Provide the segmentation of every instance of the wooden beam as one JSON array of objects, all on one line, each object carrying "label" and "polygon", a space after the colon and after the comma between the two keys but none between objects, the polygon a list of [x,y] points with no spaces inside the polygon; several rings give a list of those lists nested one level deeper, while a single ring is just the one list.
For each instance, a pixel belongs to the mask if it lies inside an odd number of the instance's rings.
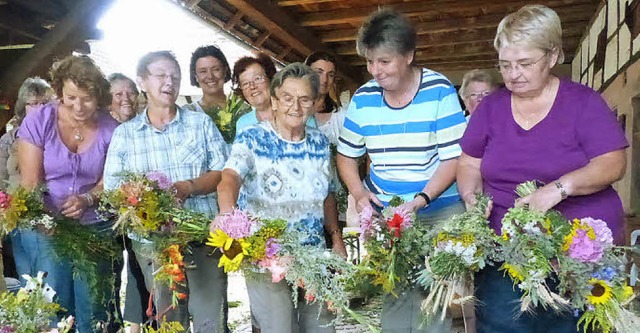
[{"label": "wooden beam", "polygon": [[[319,40],[319,39],[306,29],[300,27],[300,25],[287,14],[283,9],[263,0],[225,0],[230,4],[234,6],[240,11],[260,24],[274,35],[277,35],[286,45],[291,47],[296,50],[301,54],[306,56],[312,52],[327,49]],[[362,77],[357,73],[353,73],[350,68],[338,59],[336,65],[341,73],[345,76],[356,82],[362,82]]]},{"label": "wooden beam", "polygon": [[84,40],[84,34],[90,27],[94,27],[98,19],[107,7],[111,4],[111,0],[82,0],[76,2],[73,8],[68,12],[66,16],[57,23],[54,29],[49,32],[36,44],[19,59],[9,68],[8,68],[0,79],[1,85],[9,92],[17,91],[17,89],[25,78],[29,76],[32,71],[39,66],[42,66],[46,58],[59,51],[60,47],[72,45]]},{"label": "wooden beam", "polygon": [[257,48],[261,48],[262,44],[268,39],[271,34],[271,32],[270,31],[266,31],[264,32],[251,44]]},{"label": "wooden beam", "polygon": [[[496,27],[469,30],[467,31],[436,32],[429,34],[421,35],[418,40],[416,47],[419,50],[427,47],[436,46],[453,45],[468,42],[492,42],[496,34]],[[583,21],[579,23],[573,23],[565,25],[563,29],[563,37],[581,37],[584,31],[585,25]],[[353,55],[357,54],[355,45],[351,45],[343,46],[336,49],[336,53],[340,55]]]},{"label": "wooden beam", "polygon": [[202,0],[184,0],[183,2],[186,8],[187,7],[188,9],[192,9],[196,7],[201,1]]},{"label": "wooden beam", "polygon": [[229,30],[233,28],[241,19],[244,15],[241,11],[238,11],[225,23],[224,28],[225,30]]},{"label": "wooden beam", "polygon": [[307,5],[323,3],[342,1],[345,1],[343,0],[278,0],[276,5],[283,7],[292,6],[303,5]]},{"label": "wooden beam", "polygon": [[[477,16],[489,14],[501,14],[505,15],[531,3],[531,1],[521,1],[507,2],[503,1],[489,2],[485,0],[469,0],[453,2],[448,6],[442,3],[434,3],[430,1],[426,1],[406,3],[397,3],[385,5],[384,8],[392,9],[402,13],[409,17],[422,16],[430,15],[434,17],[441,17],[447,14],[453,15],[465,11],[469,11],[473,16]],[[345,9],[340,9],[309,14],[302,18],[300,22],[301,26],[321,26],[341,24],[359,24],[372,13],[380,9],[379,4],[374,6]],[[569,6],[587,4],[593,4],[594,0],[547,0],[537,2],[552,8],[562,6]]]},{"label": "wooden beam", "polygon": [[277,58],[283,61],[284,61],[285,57],[290,53],[291,53],[292,49],[291,47],[286,47],[283,51],[278,54]]},{"label": "wooden beam", "polygon": [[[435,21],[419,22],[413,23],[418,36],[437,33],[442,33],[446,34],[458,31],[467,31],[490,28],[494,29],[494,34],[499,23],[507,14],[489,14],[480,16],[456,18]],[[594,14],[597,8],[596,4],[559,7],[555,9],[561,19],[563,25],[570,23],[589,21]],[[321,35],[321,40],[323,43],[355,41],[358,32],[358,28],[349,28],[329,31]]]},{"label": "wooden beam", "polygon": [[51,1],[45,0],[11,0],[11,2],[23,7],[33,12],[38,13],[48,18],[52,19],[56,19],[64,16],[68,11],[68,9],[55,4],[60,4],[60,2],[55,3]]},{"label": "wooden beam", "polygon": [[33,40],[34,41],[39,41],[40,39],[41,38],[37,36],[30,33],[17,28],[18,25],[12,24],[7,24],[7,20],[0,20],[0,28],[3,28],[12,31],[25,37],[27,37]]}]

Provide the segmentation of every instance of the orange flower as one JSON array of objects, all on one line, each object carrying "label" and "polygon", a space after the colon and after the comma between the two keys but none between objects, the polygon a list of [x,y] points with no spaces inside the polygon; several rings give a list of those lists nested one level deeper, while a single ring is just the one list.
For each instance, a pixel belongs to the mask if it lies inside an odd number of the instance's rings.
[{"label": "orange flower", "polygon": [[308,292],[306,292],[305,297],[305,298],[307,301],[308,302],[313,302],[315,300],[315,296],[312,294]]},{"label": "orange flower", "polygon": [[187,298],[187,294],[185,293],[176,293],[176,295],[179,299],[183,300]]},{"label": "orange flower", "polygon": [[132,205],[135,206],[137,206],[139,204],[139,200],[138,198],[133,196],[129,196],[128,198],[127,196],[127,202]]}]

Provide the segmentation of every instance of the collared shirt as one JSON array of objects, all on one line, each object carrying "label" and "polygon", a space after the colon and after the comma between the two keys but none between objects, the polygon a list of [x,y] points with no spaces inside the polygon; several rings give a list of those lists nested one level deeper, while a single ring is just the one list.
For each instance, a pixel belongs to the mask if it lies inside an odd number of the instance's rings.
[{"label": "collared shirt", "polygon": [[[107,155],[104,171],[104,186],[107,191],[116,188],[121,182],[117,174],[123,171],[142,173],[153,171],[158,171],[167,175],[174,182],[197,178],[209,171],[221,171],[227,158],[226,145],[220,133],[208,116],[203,113],[190,111],[177,107],[176,117],[161,130],[154,127],[149,121],[147,109],[133,119],[120,125],[115,131]],[[204,214],[211,217],[218,212],[216,192],[210,194],[193,196],[185,199],[184,207]]]}]

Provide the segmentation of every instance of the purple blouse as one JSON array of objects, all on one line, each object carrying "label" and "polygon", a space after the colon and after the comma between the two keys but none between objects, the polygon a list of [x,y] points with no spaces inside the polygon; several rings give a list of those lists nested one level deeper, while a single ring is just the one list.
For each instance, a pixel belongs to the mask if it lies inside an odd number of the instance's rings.
[{"label": "purple blouse", "polygon": [[[469,125],[461,141],[462,150],[469,156],[482,159],[481,170],[484,191],[493,196],[494,208],[490,217],[491,227],[499,233],[502,219],[508,208],[512,207],[517,196],[515,189],[517,185],[525,181],[536,180],[546,183],[553,182],[565,174],[585,166],[593,158],[603,154],[628,147],[625,135],[614,114],[600,95],[588,87],[566,80],[561,80],[557,96],[548,115],[527,132],[514,121],[511,110],[511,92],[504,87],[485,98],[471,118]],[[613,187],[609,186],[605,189],[591,195],[570,197],[554,207],[568,219],[590,217],[605,220],[612,230],[616,244],[623,244],[623,207],[620,199]]]},{"label": "purple blouse", "polygon": [[[101,110],[98,111],[98,132],[91,146],[80,153],[72,153],[62,142],[57,124],[58,114],[58,103],[51,103],[38,110],[29,113],[23,121],[18,132],[18,137],[23,140],[41,148],[44,155],[44,179],[47,190],[44,197],[45,206],[53,212],[59,212],[61,206],[69,196],[88,192],[99,182],[102,177],[106,155],[113,131],[120,124],[107,113]],[[99,222],[94,209],[90,208],[86,210],[80,220],[82,224],[91,224]]]}]

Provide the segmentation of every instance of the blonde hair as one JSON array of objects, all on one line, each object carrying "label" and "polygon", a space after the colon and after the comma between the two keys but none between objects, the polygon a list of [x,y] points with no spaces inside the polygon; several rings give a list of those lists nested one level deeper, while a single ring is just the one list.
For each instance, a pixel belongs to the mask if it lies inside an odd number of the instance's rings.
[{"label": "blonde hair", "polygon": [[498,51],[503,47],[511,45],[525,45],[541,49],[548,53],[558,50],[558,58],[557,63],[564,63],[564,54],[562,48],[562,31],[560,18],[555,11],[548,7],[541,5],[527,5],[517,11],[506,16],[499,24],[494,42],[494,48]]},{"label": "blonde hair", "polygon": [[459,94],[463,99],[466,98],[467,89],[468,85],[472,82],[480,82],[488,84],[492,90],[493,89],[496,88],[497,84],[494,78],[488,71],[479,69],[476,69],[469,71],[464,74],[461,86],[459,90]]}]

